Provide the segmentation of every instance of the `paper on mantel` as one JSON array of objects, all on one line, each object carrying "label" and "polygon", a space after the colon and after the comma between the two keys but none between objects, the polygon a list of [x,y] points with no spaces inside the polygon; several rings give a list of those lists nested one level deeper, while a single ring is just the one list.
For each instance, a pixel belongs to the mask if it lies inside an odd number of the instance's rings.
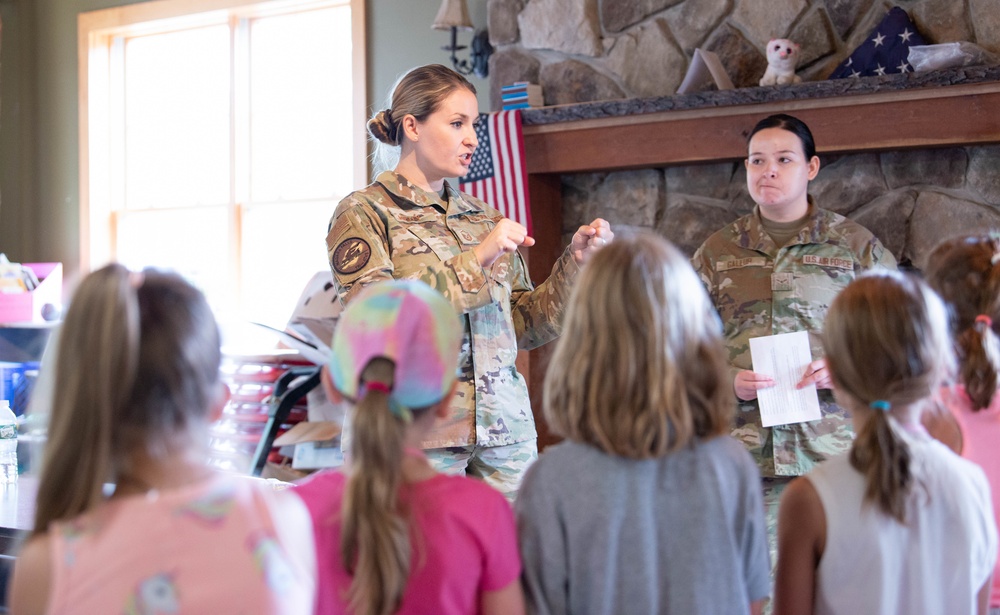
[{"label": "paper on mantel", "polygon": [[693,53],[692,59],[687,72],[676,94],[685,94],[702,90],[709,82],[713,82],[718,90],[734,90],[734,85],[716,53],[698,48]]},{"label": "paper on mantel", "polygon": [[808,333],[801,331],[792,333],[752,338],[749,342],[754,372],[770,376],[775,380],[775,385],[757,391],[762,423],[764,427],[817,420],[821,417],[818,397],[815,384],[797,390],[796,385],[801,381],[812,358],[810,350]]}]

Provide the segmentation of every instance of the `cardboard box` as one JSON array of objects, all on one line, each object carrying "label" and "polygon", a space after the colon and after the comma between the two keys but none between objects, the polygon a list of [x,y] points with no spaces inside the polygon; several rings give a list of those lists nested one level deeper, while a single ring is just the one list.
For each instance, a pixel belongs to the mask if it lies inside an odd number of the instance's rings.
[{"label": "cardboard box", "polygon": [[299,423],[274,440],[274,446],[294,446],[294,451],[292,457],[292,468],[296,470],[314,470],[332,467],[338,467],[344,463],[343,453],[340,446],[341,427],[332,421],[309,421]]},{"label": "cardboard box", "polygon": [[63,272],[61,263],[24,263],[23,265],[33,270],[40,282],[38,286],[33,291],[13,294],[0,293],[0,323],[43,323],[48,322],[43,316],[43,310],[46,305],[52,305],[45,311],[53,310],[57,320],[61,314],[62,300],[62,282]]}]

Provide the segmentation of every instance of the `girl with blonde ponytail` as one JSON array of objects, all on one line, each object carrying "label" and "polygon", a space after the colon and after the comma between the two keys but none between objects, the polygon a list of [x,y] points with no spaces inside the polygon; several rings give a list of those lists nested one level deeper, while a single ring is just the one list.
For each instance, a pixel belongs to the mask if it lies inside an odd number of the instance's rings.
[{"label": "girl with blonde ponytail", "polygon": [[[952,423],[958,427],[950,432],[958,434],[956,447],[962,456],[980,465],[990,481],[994,514],[1000,511],[1000,398],[998,393],[1000,367],[1000,339],[997,334],[1000,326],[1000,236],[983,234],[957,237],[941,243],[930,255],[926,272],[928,281],[951,308],[952,332],[959,364],[957,384],[941,394],[945,412],[928,413],[924,421],[933,420],[932,425]],[[1000,575],[995,568],[989,605],[991,615],[1000,615]]]},{"label": "girl with blonde ponytail", "polygon": [[113,263],[87,276],[77,289],[60,332],[54,379],[57,384],[49,421],[49,432],[38,489],[34,530],[17,559],[9,602],[16,613],[204,612],[303,613],[312,609],[315,568],[308,514],[300,501],[257,480],[219,475],[205,464],[207,425],[218,416],[229,397],[219,373],[221,353],[216,323],[203,294],[175,274],[148,270],[137,274]]},{"label": "girl with blonde ponytail", "polygon": [[598,615],[612,614],[760,614],[770,589],[767,541],[759,471],[742,444],[728,435],[734,410],[720,323],[709,298],[684,255],[661,236],[645,231],[627,234],[593,256],[570,300],[564,332],[549,366],[544,389],[546,418],[551,430],[566,440],[549,448],[528,471],[516,505],[526,599],[532,613]]},{"label": "girl with blonde ponytail", "polygon": [[443,296],[419,280],[374,283],[350,302],[340,316],[333,340],[331,358],[322,375],[323,385],[331,399],[353,402],[353,439],[349,470],[326,471],[312,476],[295,490],[312,515],[318,562],[317,614],[383,615],[409,613],[515,615],[525,612],[519,581],[520,565],[512,511],[502,494],[478,480],[436,473],[419,446],[438,418],[446,416],[456,388],[458,362],[463,330],[458,314]]},{"label": "girl with blonde ponytail", "polygon": [[823,342],[837,400],[851,414],[857,436],[848,454],[825,461],[809,474],[791,482],[781,500],[778,523],[778,554],[775,590],[775,614],[985,614],[997,548],[997,535],[986,477],[978,466],[955,455],[947,446],[929,436],[920,419],[953,367],[945,307],[939,297],[921,280],[894,272],[868,273],[849,284],[833,301],[824,324]]}]

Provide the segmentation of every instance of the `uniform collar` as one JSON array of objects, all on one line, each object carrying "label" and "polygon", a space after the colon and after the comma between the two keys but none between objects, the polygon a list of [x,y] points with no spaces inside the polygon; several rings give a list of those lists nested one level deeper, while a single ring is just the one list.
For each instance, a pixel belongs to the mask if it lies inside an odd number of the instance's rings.
[{"label": "uniform collar", "polygon": [[[765,230],[762,223],[759,205],[755,205],[752,214],[743,219],[743,224],[739,225],[738,234],[743,247],[770,254],[777,252],[777,246]],[[806,223],[797,236],[790,240],[785,247],[801,244],[815,243],[823,232],[827,225],[827,213],[815,205],[814,200],[809,196],[809,206]]]},{"label": "uniform collar", "polygon": [[468,213],[481,213],[483,209],[445,181],[444,186],[445,200],[437,192],[429,192],[411,183],[403,176],[393,171],[386,171],[378,175],[376,181],[381,184],[389,191],[396,195],[421,207],[433,207],[450,215],[456,215]]}]

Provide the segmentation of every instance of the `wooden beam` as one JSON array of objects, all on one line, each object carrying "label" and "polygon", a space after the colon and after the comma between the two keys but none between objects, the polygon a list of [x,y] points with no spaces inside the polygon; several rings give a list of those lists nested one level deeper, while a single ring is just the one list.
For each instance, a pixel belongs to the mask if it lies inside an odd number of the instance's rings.
[{"label": "wooden beam", "polygon": [[820,152],[835,153],[977,145],[1000,143],[1000,83],[990,82],[954,86],[892,91],[859,95],[674,111],[523,127],[528,174],[566,173],[622,170],[742,159],[746,154],[746,135],[758,120],[772,113],[784,112],[794,114],[811,126]]},{"label": "wooden beam", "polygon": [[[528,261],[529,274],[534,283],[538,284],[547,279],[554,264],[563,251],[562,238],[563,211],[560,176],[553,174],[546,175],[530,174],[528,182],[531,204],[533,236],[537,242],[534,246],[523,251]],[[529,384],[529,394],[538,434],[539,451],[549,444],[555,443],[559,439],[549,432],[543,409],[543,383],[548,364],[555,347],[553,342],[530,351],[527,357],[522,357],[525,353],[519,353],[518,368]]]}]

